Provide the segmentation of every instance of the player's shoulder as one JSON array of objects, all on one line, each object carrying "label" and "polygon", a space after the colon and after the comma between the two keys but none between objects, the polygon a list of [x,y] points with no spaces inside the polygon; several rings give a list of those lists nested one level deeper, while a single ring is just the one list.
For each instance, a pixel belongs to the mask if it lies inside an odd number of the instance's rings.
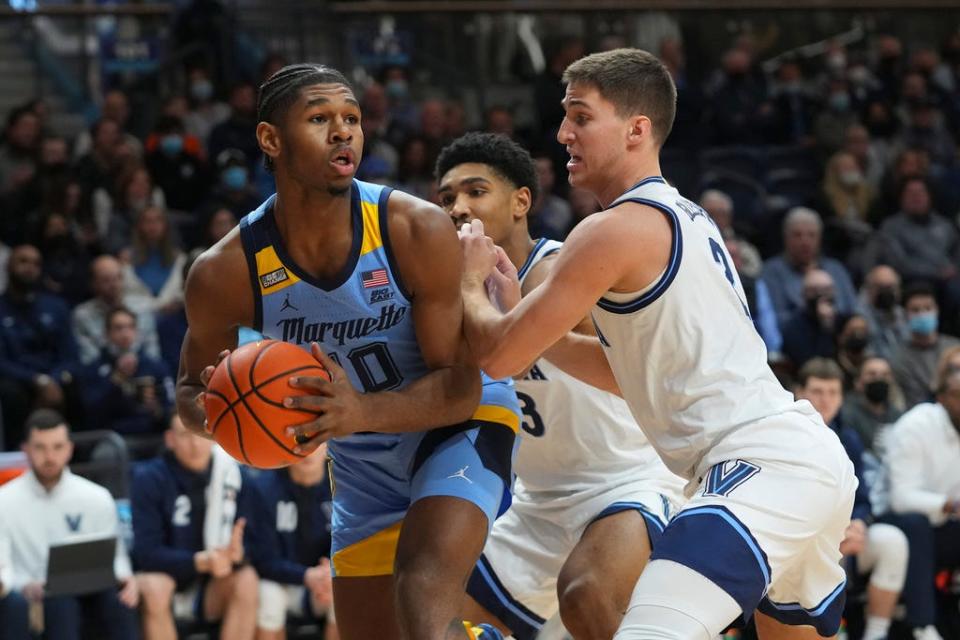
[{"label": "player's shoulder", "polygon": [[241,239],[239,226],[233,228],[225,237],[204,251],[196,258],[189,271],[185,285],[187,300],[217,300],[220,304],[243,299],[236,295],[239,291],[250,290],[249,262]]},{"label": "player's shoulder", "polygon": [[145,488],[156,490],[163,490],[160,488],[172,479],[172,471],[163,456],[158,456],[153,458],[135,463],[133,466],[132,476],[134,481],[134,487]]},{"label": "player's shoulder", "polygon": [[72,473],[68,475],[64,475],[64,479],[69,483],[69,490],[72,497],[76,499],[83,499],[98,502],[102,505],[112,506],[113,502],[112,496],[107,488],[79,475]]},{"label": "player's shoulder", "polygon": [[456,237],[455,229],[450,219],[439,206],[415,196],[399,190],[394,190],[389,194],[388,213],[389,231],[393,241],[417,241],[427,240],[434,237],[448,237],[452,239]]}]

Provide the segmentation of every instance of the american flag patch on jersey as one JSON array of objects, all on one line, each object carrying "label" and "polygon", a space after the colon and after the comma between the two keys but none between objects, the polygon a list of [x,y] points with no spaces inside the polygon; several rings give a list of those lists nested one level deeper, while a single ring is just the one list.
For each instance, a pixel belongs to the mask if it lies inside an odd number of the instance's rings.
[{"label": "american flag patch on jersey", "polygon": [[383,287],[390,284],[385,267],[384,268],[362,272],[361,277],[363,288]]}]

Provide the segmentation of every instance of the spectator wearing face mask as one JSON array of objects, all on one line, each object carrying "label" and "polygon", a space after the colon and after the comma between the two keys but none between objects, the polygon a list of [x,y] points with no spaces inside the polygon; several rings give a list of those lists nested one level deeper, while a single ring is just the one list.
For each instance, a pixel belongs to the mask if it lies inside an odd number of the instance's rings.
[{"label": "spectator wearing face mask", "polygon": [[825,214],[827,226],[825,237],[827,251],[833,255],[844,258],[848,266],[863,264],[864,254],[874,230],[867,221],[873,208],[874,194],[870,186],[866,183],[863,172],[854,156],[842,150],[834,154],[828,162],[821,192],[822,204],[819,209]]},{"label": "spectator wearing face mask", "polygon": [[904,393],[907,409],[930,399],[930,386],[936,366],[943,353],[951,347],[960,345],[960,340],[938,333],[939,310],[933,289],[929,285],[921,283],[909,287],[904,294],[903,301],[909,333],[908,339],[900,346],[891,362],[895,376]]},{"label": "spectator wearing face mask", "polygon": [[248,160],[243,152],[237,149],[226,149],[215,158],[218,172],[218,180],[204,203],[200,208],[195,218],[204,225],[215,211],[224,208],[229,209],[238,220],[257,207],[261,201],[252,183]]},{"label": "spectator wearing face mask", "polygon": [[252,171],[255,164],[260,157],[260,151],[255,133],[257,121],[256,116],[256,89],[249,83],[242,82],[237,84],[231,89],[229,97],[230,117],[212,129],[208,139],[207,149],[210,158],[216,158],[226,149],[238,149],[243,152]]},{"label": "spectator wearing face mask", "polygon": [[194,210],[203,200],[207,192],[209,181],[207,167],[200,157],[185,148],[185,132],[182,121],[174,116],[164,116],[159,118],[154,130],[156,142],[156,147],[148,147],[147,166],[156,184],[165,193],[167,206],[171,209],[188,212]]},{"label": "spectator wearing face mask", "polygon": [[858,313],[866,318],[869,326],[870,343],[869,348],[872,353],[883,357],[889,360],[902,342],[908,337],[906,318],[903,309],[900,305],[901,284],[900,277],[894,269],[886,265],[878,265],[869,271],[859,295]]},{"label": "spectator wearing face mask", "polygon": [[184,123],[187,133],[197,137],[205,149],[211,132],[215,127],[228,119],[230,115],[230,107],[224,103],[216,99],[214,85],[206,69],[199,67],[191,69],[188,73],[188,92],[190,108],[184,119]]},{"label": "spectator wearing face mask", "polygon": [[837,345],[836,360],[844,373],[844,391],[851,389],[855,379],[863,363],[868,356],[869,334],[869,325],[863,316],[855,314],[842,318],[837,324]]},{"label": "spectator wearing face mask", "polygon": [[804,275],[802,293],[805,304],[793,314],[783,328],[783,352],[792,362],[798,368],[813,357],[833,358],[837,352],[835,339],[838,317],[833,279],[828,272],[818,269],[812,269]]},{"label": "spectator wearing face mask", "polygon": [[852,107],[848,84],[844,78],[837,77],[830,80],[828,86],[826,107],[817,118],[814,123],[814,133],[817,145],[825,154],[831,154],[840,149],[844,141],[844,132],[852,125],[858,122],[858,116]]},{"label": "spectator wearing face mask", "polygon": [[883,459],[886,454],[888,429],[903,413],[903,394],[896,382],[889,362],[881,357],[869,356],[864,359],[854,380],[852,392],[848,394],[844,403],[843,412],[845,423],[857,431],[867,451],[871,452],[877,459]]}]

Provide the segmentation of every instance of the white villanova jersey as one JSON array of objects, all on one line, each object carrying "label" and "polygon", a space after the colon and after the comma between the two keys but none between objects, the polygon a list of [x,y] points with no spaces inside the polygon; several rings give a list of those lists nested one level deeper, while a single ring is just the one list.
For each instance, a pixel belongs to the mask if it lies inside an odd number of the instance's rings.
[{"label": "white villanova jersey", "polygon": [[[805,450],[820,438],[803,438],[797,429],[827,429],[808,401],[795,402],[793,395],[783,388],[767,364],[767,351],[749,316],[744,290],[716,225],[704,210],[678,193],[660,177],[647,178],[618,198],[610,207],[632,200],[663,212],[673,228],[673,242],[668,266],[656,281],[642,291],[630,293],[607,292],[596,304],[593,315],[607,357],[632,413],[668,467],[676,473],[696,483],[708,468],[725,460],[754,458],[792,462],[813,453]],[[778,420],[787,412],[806,415],[810,420]]]},{"label": "white villanova jersey", "polygon": [[[617,484],[637,481],[649,483],[651,491],[663,493],[675,500],[679,498],[684,483],[667,470],[633,418],[627,405],[621,398],[580,381],[541,357],[522,380],[516,382],[516,389],[524,415],[523,440],[513,468],[518,478],[517,496],[520,500],[528,493],[537,495],[539,499],[549,496],[560,508],[568,497],[572,500],[584,499],[583,492],[607,491]],[[560,241],[541,239],[519,271],[521,283],[540,260],[560,249]]]}]

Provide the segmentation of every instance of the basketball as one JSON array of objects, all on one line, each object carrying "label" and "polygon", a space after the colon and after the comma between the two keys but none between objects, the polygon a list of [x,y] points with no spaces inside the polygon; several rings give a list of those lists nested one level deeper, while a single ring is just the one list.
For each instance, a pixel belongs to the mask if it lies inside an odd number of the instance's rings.
[{"label": "basketball", "polygon": [[285,428],[310,421],[316,417],[316,413],[283,407],[283,399],[290,396],[309,395],[310,392],[289,386],[289,378],[294,375],[329,377],[328,372],[310,353],[292,344],[274,340],[262,340],[245,344],[233,351],[216,368],[209,382],[205,397],[205,407],[209,429],[215,441],[237,460],[254,467],[265,469],[282,467],[292,464],[306,456],[293,452],[297,444],[293,436],[285,435]]}]

